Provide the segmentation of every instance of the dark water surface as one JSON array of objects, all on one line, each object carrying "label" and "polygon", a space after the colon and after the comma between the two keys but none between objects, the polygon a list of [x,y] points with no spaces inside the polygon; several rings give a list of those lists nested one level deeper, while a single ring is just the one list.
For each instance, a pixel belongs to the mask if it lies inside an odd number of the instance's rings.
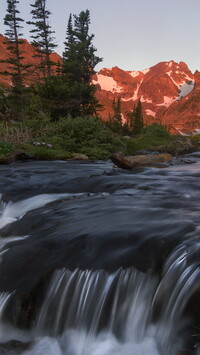
[{"label": "dark water surface", "polygon": [[200,153],[195,153],[186,157],[194,163],[176,165],[161,169],[155,168],[138,168],[128,172],[114,167],[111,162],[20,162],[0,166],[1,215],[0,220],[0,306],[0,354],[19,354],[92,355],[136,355],[140,354],[155,355],[181,354],[184,347],[191,348],[192,353],[198,353],[198,337],[191,339],[191,334],[198,333],[196,315],[199,311],[200,269],[200,241],[199,237],[200,221]]}]

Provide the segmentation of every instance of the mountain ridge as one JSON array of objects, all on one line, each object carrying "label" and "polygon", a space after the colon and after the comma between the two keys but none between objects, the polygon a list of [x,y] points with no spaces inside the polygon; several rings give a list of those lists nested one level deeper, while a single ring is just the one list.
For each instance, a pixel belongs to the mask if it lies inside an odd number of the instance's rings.
[{"label": "mountain ridge", "polygon": [[[184,121],[179,114],[179,108],[184,97],[190,97],[191,92],[196,93],[196,81],[198,84],[197,70],[194,75],[184,62],[177,63],[173,60],[169,62],[162,62],[142,71],[124,71],[118,67],[114,67],[110,69],[105,68],[99,71],[92,82],[97,85],[97,97],[101,103],[105,106],[105,110],[101,114],[103,119],[106,120],[112,115],[112,103],[114,98],[120,97],[121,101],[121,108],[124,122],[126,121],[128,111],[129,113],[140,98],[142,104],[145,124],[150,124],[156,122],[160,122],[168,126],[172,133],[184,133],[185,129],[188,131],[200,128],[200,123],[198,113],[200,110],[200,105],[196,101],[196,106],[191,116],[190,106],[187,107],[187,111],[184,116]],[[174,108],[170,111],[170,120],[167,113],[170,106]],[[176,106],[172,104],[177,103]]]},{"label": "mountain ridge", "polygon": [[[111,68],[104,68],[94,75],[93,82],[97,87],[96,96],[100,103],[105,107],[99,114],[103,120],[108,120],[113,114],[112,104],[114,99],[120,98],[123,123],[128,120],[128,114],[134,107],[140,98],[142,104],[144,123],[148,125],[155,122],[164,124],[169,128],[172,133],[180,133],[182,134],[200,129],[200,74],[197,70],[193,75],[185,62],[181,61],[177,63],[173,60],[158,63],[144,70],[140,70],[126,71],[115,66]],[[36,51],[34,48],[25,38],[21,46],[24,57],[23,64],[39,64],[39,58],[35,57]],[[5,42],[6,38],[0,34],[0,60],[4,60],[10,57],[10,52],[7,50]],[[38,73],[31,72],[26,83],[28,85],[35,81],[40,80]],[[6,87],[10,86],[12,82],[6,77],[0,74],[0,84]],[[52,53],[51,60],[58,63],[62,58],[56,53]],[[0,72],[9,69],[7,63],[0,63]]]}]

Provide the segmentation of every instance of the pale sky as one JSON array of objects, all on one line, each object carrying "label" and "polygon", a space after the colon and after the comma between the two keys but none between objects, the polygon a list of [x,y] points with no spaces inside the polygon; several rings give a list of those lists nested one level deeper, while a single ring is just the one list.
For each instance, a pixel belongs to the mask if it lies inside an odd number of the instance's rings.
[{"label": "pale sky", "polygon": [[[150,67],[162,61],[184,61],[193,72],[200,69],[200,0],[100,0],[47,0],[47,7],[52,13],[50,20],[52,28],[56,32],[55,35],[58,46],[56,50],[59,54],[62,54],[63,46],[69,14],[78,14],[83,10],[89,9],[91,17],[90,33],[95,35],[93,43],[97,49],[97,54],[103,58],[103,62],[99,64],[96,70],[103,68],[110,68],[116,66],[125,70],[142,70]],[[29,3],[34,3],[34,0],[20,0],[19,8],[21,15],[27,21],[31,19],[30,15],[30,7]],[[6,11],[7,0],[0,0],[0,33],[4,34],[5,30],[3,22]],[[29,39],[29,26],[24,23],[24,37]]]}]

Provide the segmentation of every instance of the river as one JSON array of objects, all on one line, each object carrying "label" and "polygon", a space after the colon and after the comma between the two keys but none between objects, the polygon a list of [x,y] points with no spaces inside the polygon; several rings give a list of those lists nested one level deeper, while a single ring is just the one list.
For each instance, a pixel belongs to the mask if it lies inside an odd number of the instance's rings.
[{"label": "river", "polygon": [[56,161],[37,161],[18,162],[0,166],[0,189],[1,195],[0,214],[0,354],[15,355],[148,355],[162,355],[199,354],[200,326],[200,151],[184,157],[185,164],[179,160],[165,168],[150,167],[133,169],[128,171],[117,168],[109,161],[72,162]]}]

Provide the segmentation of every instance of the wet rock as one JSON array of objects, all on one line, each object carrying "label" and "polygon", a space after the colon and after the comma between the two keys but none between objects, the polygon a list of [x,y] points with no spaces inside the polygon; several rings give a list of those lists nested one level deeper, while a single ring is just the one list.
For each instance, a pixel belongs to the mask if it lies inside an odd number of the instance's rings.
[{"label": "wet rock", "polygon": [[0,164],[9,164],[17,160],[23,160],[21,161],[28,160],[32,160],[36,159],[36,156],[34,154],[30,154],[22,151],[15,151],[8,154],[1,158],[0,159]]},{"label": "wet rock", "polygon": [[24,152],[17,152],[15,155],[15,160],[32,160],[36,159],[36,158],[35,154],[32,154]]},{"label": "wet rock", "polygon": [[129,136],[123,136],[123,139],[128,140],[132,138]]},{"label": "wet rock", "polygon": [[114,153],[111,157],[112,162],[119,167],[125,169],[131,169],[135,167],[142,166],[155,166],[155,164],[159,164],[158,167],[160,167],[160,163],[164,163],[169,161],[172,160],[172,156],[169,154],[165,153],[152,155],[152,154],[139,155],[131,156],[125,156],[124,154],[120,153]]},{"label": "wet rock", "polygon": [[192,142],[190,137],[188,136],[180,136],[176,139],[175,144],[175,149],[174,153],[176,156],[180,156],[180,155],[189,153],[194,151],[195,150],[195,146]]},{"label": "wet rock", "polygon": [[157,151],[143,150],[138,150],[140,151],[136,151],[135,155],[143,155],[152,154],[150,155],[161,154]]},{"label": "wet rock", "polygon": [[0,344],[0,354],[2,355],[6,354],[15,355],[21,354],[26,350],[28,350],[31,344],[29,343],[24,343],[20,341],[14,340],[12,340],[3,344]]},{"label": "wet rock", "polygon": [[181,349],[178,354],[179,355],[190,355],[194,354],[192,350],[188,349]]},{"label": "wet rock", "polygon": [[76,154],[73,154],[72,158],[69,160],[89,160],[89,157],[87,155],[78,153],[74,153]]},{"label": "wet rock", "polygon": [[170,160],[169,165],[174,166],[186,164],[192,164],[196,162],[196,160],[192,159],[183,158],[183,157],[181,158],[174,158],[171,162]]}]

